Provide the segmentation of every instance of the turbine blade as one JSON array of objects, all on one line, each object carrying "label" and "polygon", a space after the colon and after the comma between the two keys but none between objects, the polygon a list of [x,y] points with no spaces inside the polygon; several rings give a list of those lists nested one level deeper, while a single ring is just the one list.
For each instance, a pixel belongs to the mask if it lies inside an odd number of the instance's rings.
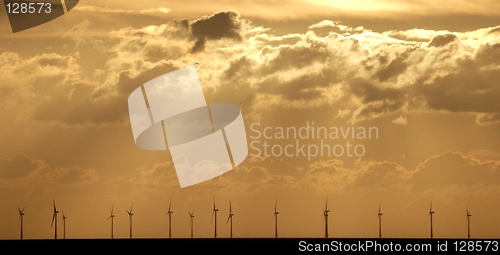
[{"label": "turbine blade", "polygon": [[172,197],[170,200],[169,207],[168,211],[170,212],[171,211],[171,207]]},{"label": "turbine blade", "polygon": [[22,214],[22,212],[18,206],[19,215],[20,214]]},{"label": "turbine blade", "polygon": [[227,218],[226,225],[230,219],[231,217],[232,219],[232,215],[229,215],[228,220]]},{"label": "turbine blade", "polygon": [[53,204],[54,212],[58,211],[56,209],[55,199],[53,199]]},{"label": "turbine blade", "polygon": [[214,195],[213,200],[214,212],[216,208],[215,198],[215,195]]},{"label": "turbine blade", "polygon": [[54,221],[56,217],[56,215],[54,212],[51,224],[51,228],[53,225]]}]

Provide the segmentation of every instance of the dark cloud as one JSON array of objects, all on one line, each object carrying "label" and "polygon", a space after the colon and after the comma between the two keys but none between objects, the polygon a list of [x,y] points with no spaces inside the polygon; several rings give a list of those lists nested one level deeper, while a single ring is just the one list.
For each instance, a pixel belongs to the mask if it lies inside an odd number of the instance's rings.
[{"label": "dark cloud", "polygon": [[203,51],[205,48],[206,39],[203,37],[201,37],[196,40],[192,48],[191,49],[191,53],[195,53]]},{"label": "dark cloud", "polygon": [[173,23],[176,25],[186,30],[189,30],[190,26],[190,24],[189,19],[175,19],[174,18]]},{"label": "dark cloud", "polygon": [[0,159],[0,178],[5,179],[20,178],[25,177],[32,172],[36,170],[47,166],[42,162],[34,159],[24,154],[17,154],[12,157],[4,159]]},{"label": "dark cloud", "polygon": [[[449,48],[443,47],[436,51],[428,48],[407,48],[401,53],[394,52],[394,48],[384,48],[362,61],[365,71],[375,79],[368,80],[355,75],[351,78],[347,78],[349,82],[348,91],[358,98],[362,99],[362,104],[355,113],[361,116],[375,116],[386,113],[391,113],[402,110],[406,105],[415,109],[428,108],[434,110],[444,110],[457,113],[462,112],[483,114],[477,117],[476,122],[481,124],[496,122],[496,113],[500,113],[500,72],[498,68],[500,56],[500,44],[492,43],[485,43],[477,48],[473,55],[463,54],[463,49],[459,47]],[[434,46],[442,46],[459,39],[454,35],[444,36],[434,37]],[[421,61],[427,61],[425,68],[417,68]],[[440,63],[448,63],[446,66]],[[407,77],[412,77],[410,81]]]},{"label": "dark cloud", "polygon": [[272,58],[267,64],[261,67],[261,72],[266,75],[274,73],[282,70],[297,69],[308,67],[315,63],[323,63],[330,57],[329,55],[330,53],[325,49],[326,45],[316,45],[316,47],[298,46],[285,46],[279,47],[276,57]]},{"label": "dark cloud", "polygon": [[[77,83],[73,85],[60,86],[52,88],[52,93],[53,98],[49,100],[42,100],[33,113],[34,119],[40,121],[50,121],[62,123],[66,125],[81,125],[90,124],[95,125],[125,123],[128,121],[128,101],[127,99],[131,92],[143,84],[159,76],[179,68],[165,63],[143,72],[135,77],[131,77],[130,71],[123,71],[119,73],[116,83],[114,87],[104,87],[97,90],[92,86],[84,83]],[[118,92],[118,95],[114,95],[111,90]]]},{"label": "dark cloud", "polygon": [[[190,24],[192,35],[195,39],[195,44],[190,52],[194,53],[202,51],[207,40],[232,39],[237,41],[241,41],[242,37],[240,34],[242,28],[243,22],[239,19],[239,15],[234,12],[229,11],[227,12],[220,12],[207,17],[207,16],[200,19],[194,21]],[[186,23],[182,23],[183,25]]]},{"label": "dark cloud", "polygon": [[60,172],[60,177],[58,177],[58,183],[65,185],[79,185],[91,183],[95,182],[98,179],[96,170],[91,169],[87,169],[76,167],[73,167],[69,168],[59,168],[55,171]]},{"label": "dark cloud", "polygon": [[401,111],[404,105],[405,105],[405,101],[403,100],[382,100],[384,101],[379,101],[377,102],[364,105],[361,107],[359,113],[356,115],[363,117],[369,117],[373,118],[379,115],[386,114],[390,114],[396,112]]},{"label": "dark cloud", "polygon": [[223,73],[221,77],[222,77],[223,80],[240,80],[244,79],[255,73],[255,68],[258,64],[254,61],[244,56],[235,60],[230,61],[229,66]]},{"label": "dark cloud", "polygon": [[367,103],[379,101],[396,100],[394,101],[403,100],[404,92],[402,89],[384,88],[379,87],[375,85],[371,82],[367,80],[360,78],[356,78],[351,80],[349,84],[350,91],[357,97],[362,99],[364,103]]},{"label": "dark cloud", "polygon": [[426,85],[420,85],[415,92],[425,96],[428,106],[433,109],[438,110],[447,110],[453,112],[480,112],[485,113],[500,112],[500,80],[497,78],[500,77],[500,71],[496,70],[488,70],[477,68],[475,62],[467,61],[461,64],[461,68],[457,72],[451,73],[443,77],[436,78],[432,84]]},{"label": "dark cloud", "polygon": [[[399,56],[391,62],[387,67],[376,72],[376,77],[382,82],[389,80],[389,79],[398,75],[402,73],[407,69],[408,65],[405,61],[406,57],[404,56]],[[387,62],[387,59],[381,56],[380,61],[382,63]]]},{"label": "dark cloud", "polygon": [[433,37],[429,43],[429,46],[434,47],[441,47],[445,46],[450,43],[456,40],[459,41],[458,37],[456,35],[452,34],[440,34],[433,36]]},{"label": "dark cloud", "polygon": [[405,182],[410,173],[404,168],[393,162],[370,162],[367,164],[366,171],[362,172],[359,176],[357,176],[355,181],[348,186],[351,188],[362,188],[367,187],[374,186],[382,188],[389,188],[392,186],[400,184]]},{"label": "dark cloud", "polygon": [[[157,77],[162,75],[179,69],[180,67],[170,63],[163,62],[153,67],[142,72],[137,75],[133,76],[129,70],[125,70],[119,73],[118,80],[116,84],[119,94],[128,97],[130,93],[143,84]],[[98,97],[94,94],[93,96]]]},{"label": "dark cloud", "polygon": [[27,185],[52,184],[75,185],[85,184],[94,182],[98,180],[98,175],[96,170],[92,169],[87,169],[79,167],[67,167],[69,168],[61,167],[53,168],[47,164],[42,160],[38,160],[21,153],[22,154],[17,154],[10,158],[0,159],[0,179],[18,179],[17,185]]},{"label": "dark cloud", "polygon": [[500,43],[487,43],[482,45],[481,45],[476,52],[475,56],[475,60],[477,60],[479,64],[484,65],[488,65],[492,64],[497,66],[500,65]]},{"label": "dark cloud", "polygon": [[34,110],[33,115],[34,119],[40,121],[51,121],[62,123],[66,125],[80,125],[91,124],[95,125],[108,124],[114,124],[123,122],[127,119],[128,109],[127,102],[125,97],[111,97],[104,100],[91,100],[90,98],[69,100],[63,97],[61,97],[47,101],[41,104]]},{"label": "dark cloud", "polygon": [[176,46],[168,46],[164,47],[157,45],[151,45],[153,46],[146,47],[145,50],[144,54],[146,58],[145,61],[152,62],[154,63],[159,62],[163,60],[178,59],[182,57],[185,53],[180,47]]},{"label": "dark cloud", "polygon": [[41,98],[33,112],[34,119],[40,121],[53,121],[63,123],[67,125],[97,124],[118,122],[123,120],[127,113],[126,103],[123,99],[116,97],[107,98],[106,100],[100,100],[92,97],[92,93],[94,88],[90,85],[85,83],[78,83],[74,84],[66,84],[62,86],[51,87],[51,97],[49,100]]},{"label": "dark cloud", "polygon": [[259,84],[259,93],[263,93],[277,95],[281,95],[283,99],[292,101],[295,100],[303,100],[312,101],[322,97],[322,92],[321,88],[327,87],[336,80],[334,77],[334,72],[330,70],[323,70],[323,72],[302,75],[298,77],[285,81],[275,77],[270,78],[265,80]]},{"label": "dark cloud", "polygon": [[193,36],[198,37],[204,37],[208,39],[215,40],[224,38],[228,38],[240,40],[242,39],[239,33],[239,29],[241,28],[241,22],[237,13],[233,12],[220,12],[213,15],[199,19],[191,23],[191,27]]}]

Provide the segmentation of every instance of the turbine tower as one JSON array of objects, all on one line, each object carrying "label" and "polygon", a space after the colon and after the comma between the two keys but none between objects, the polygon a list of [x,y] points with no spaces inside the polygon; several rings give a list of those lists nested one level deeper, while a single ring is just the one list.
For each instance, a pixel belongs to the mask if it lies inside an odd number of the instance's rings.
[{"label": "turbine tower", "polygon": [[111,217],[111,239],[115,238],[114,237],[114,219],[115,215],[113,214],[114,204],[113,202],[112,209],[110,215],[107,220],[109,220]]},{"label": "turbine tower", "polygon": [[191,234],[191,238],[193,238],[193,232],[194,216],[194,210],[191,212],[188,211],[188,212],[190,216]]},{"label": "turbine tower", "polygon": [[279,212],[277,210],[277,199],[275,202],[275,206],[274,211],[273,218],[275,218],[275,238],[278,238],[278,216]]},{"label": "turbine tower", "polygon": [[470,218],[472,215],[471,216],[469,209],[468,211],[468,207],[466,212],[467,220],[467,227],[468,239],[470,239]]},{"label": "turbine tower", "polygon": [[[57,216],[58,212],[56,208],[55,200],[53,198],[53,216],[52,220],[51,227],[54,225],[55,233],[55,239],[57,239]],[[54,224],[55,223],[55,226]]]},{"label": "turbine tower", "polygon": [[323,216],[325,224],[325,238],[328,238],[328,218],[329,214],[327,214],[331,211],[328,208],[328,197],[326,200],[325,208],[323,210]]},{"label": "turbine tower", "polygon": [[379,204],[378,214],[379,222],[379,238],[383,237],[382,236],[382,217],[383,213],[381,213],[381,209]]},{"label": "turbine tower", "polygon": [[65,224],[67,217],[67,215],[62,212],[63,222],[63,239],[66,239],[66,229],[65,225],[67,224]]},{"label": "turbine tower", "polygon": [[230,238],[234,237],[233,236],[233,218],[234,214],[232,213],[231,202],[230,200],[230,207],[228,219],[227,218],[226,225],[230,219]]},{"label": "turbine tower", "polygon": [[432,200],[431,200],[429,213],[430,219],[430,237],[432,240],[433,236],[433,217],[434,211],[432,209]]},{"label": "turbine tower", "polygon": [[23,237],[23,223],[24,211],[24,207],[22,210],[18,207],[19,214],[20,224],[20,238],[22,241]]},{"label": "turbine tower", "polygon": [[214,199],[213,210],[212,219],[213,219],[215,215],[214,233],[214,238],[217,238],[217,213],[218,209],[216,208],[215,201],[215,196]]},{"label": "turbine tower", "polygon": [[129,221],[130,234],[130,238],[132,238],[132,220],[133,212],[132,214],[133,205],[135,204],[132,204],[130,211],[127,211],[127,212],[129,216],[130,222]]},{"label": "turbine tower", "polygon": [[171,238],[171,216],[173,212],[172,210],[171,212],[171,205],[172,199],[170,199],[170,201],[168,211],[165,215],[169,214],[168,215],[169,219],[169,238]]}]

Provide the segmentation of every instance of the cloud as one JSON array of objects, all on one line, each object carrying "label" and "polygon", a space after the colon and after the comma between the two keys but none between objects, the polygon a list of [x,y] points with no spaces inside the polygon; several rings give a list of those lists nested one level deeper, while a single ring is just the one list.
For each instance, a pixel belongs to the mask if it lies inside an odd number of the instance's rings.
[{"label": "cloud", "polygon": [[78,81],[79,77],[78,55],[61,55],[54,53],[46,53],[26,58],[21,57],[20,54],[13,52],[3,52],[0,56],[0,75],[3,81],[0,88],[7,93],[0,95],[1,103],[4,107],[10,107],[22,105],[28,99],[32,104],[37,101],[51,98],[52,90],[66,84]]},{"label": "cloud", "polygon": [[500,123],[500,113],[493,113],[489,114],[483,113],[482,114],[478,114],[476,119],[476,123],[480,125]]},{"label": "cloud", "polygon": [[68,82],[63,86],[52,88],[50,100],[39,99],[37,107],[32,111],[34,119],[38,121],[45,121],[60,124],[66,126],[77,126],[92,125],[96,126],[111,125],[128,125],[128,110],[127,99],[130,93],[139,86],[156,77],[176,68],[165,62],[161,62],[160,64],[142,72],[135,76],[131,74],[132,71],[123,71],[116,74],[110,74],[107,78],[112,85],[105,84],[98,86],[82,82]]},{"label": "cloud", "polygon": [[[32,110],[36,120],[57,122],[67,125],[104,125],[125,124],[127,119],[126,98],[133,89],[155,77],[199,61],[203,64],[198,68],[202,83],[210,99],[228,98],[238,103],[244,102],[249,109],[248,114],[256,116],[256,111],[271,107],[306,109],[327,106],[343,109],[343,117],[352,121],[377,118],[386,115],[399,114],[405,111],[445,111],[478,115],[476,123],[494,122],[499,109],[498,63],[499,45],[490,34],[496,28],[491,28],[461,33],[425,30],[394,31],[383,33],[354,29],[356,35],[341,35],[333,31],[324,36],[318,36],[311,30],[293,34],[275,35],[269,29],[254,26],[234,11],[220,12],[194,20],[178,19],[163,24],[134,28],[125,28],[109,33],[107,38],[87,40],[91,23],[84,20],[64,36],[75,41],[77,45],[102,45],[95,54],[106,53],[109,57],[89,75],[82,70],[83,58],[78,52],[71,55],[48,54],[22,58],[18,53],[8,52],[0,54],[0,71],[6,82],[0,86],[4,107],[23,100],[36,98]],[[310,27],[348,31],[348,26],[341,27],[339,22],[324,20]],[[409,37],[427,41],[418,43]],[[20,84],[35,84],[26,87]],[[190,53],[196,53],[196,60]],[[398,33],[399,39],[393,37]]]},{"label": "cloud", "polygon": [[446,45],[454,41],[459,40],[457,36],[453,34],[437,34],[435,35],[434,35],[429,43],[429,46],[432,47],[441,47]]},{"label": "cloud", "polygon": [[431,191],[436,194],[440,192],[463,192],[463,188],[475,194],[484,194],[500,187],[500,163],[497,153],[478,151],[471,154],[465,154],[461,152],[445,152],[428,158],[422,162],[414,169],[409,169],[395,162],[388,161],[364,160],[358,159],[352,165],[338,159],[322,160],[310,164],[308,168],[298,172],[292,187],[299,189],[307,188],[319,194],[334,192],[345,192],[367,190],[375,192],[399,189],[406,192],[417,194]]},{"label": "cloud", "polygon": [[[275,174],[271,174],[266,168],[259,166],[255,166],[245,167],[239,166],[218,177],[201,183],[196,186],[196,190],[210,190],[210,192],[215,192],[219,194],[230,194],[239,195],[252,194],[272,188],[284,187],[292,184],[294,179],[292,176]],[[155,164],[151,166],[142,166],[134,170],[135,174],[131,177],[129,182],[132,188],[131,193],[145,195],[152,192],[156,193],[179,188],[179,184],[175,169],[171,162],[164,162]]]},{"label": "cloud", "polygon": [[4,158],[0,159],[0,179],[9,179],[22,178],[27,176],[34,171],[43,169],[49,167],[45,163],[39,160],[36,160],[24,154],[17,154],[9,158]]},{"label": "cloud", "polygon": [[350,33],[352,33],[371,32],[371,30],[366,30],[363,26],[353,27],[342,25],[340,21],[322,20],[324,21],[319,22],[308,27],[308,29],[325,28],[333,27],[336,28],[342,32],[344,32],[344,35],[350,35]]},{"label": "cloud", "polygon": [[241,41],[242,39],[240,34],[243,27],[242,21],[239,19],[239,15],[234,12],[229,11],[227,12],[221,12],[214,14],[210,16],[206,16],[200,19],[194,21],[190,23],[192,34],[195,39],[195,44],[191,50],[192,54],[203,50],[205,46],[206,41],[209,40],[232,39],[236,41]]},{"label": "cloud", "polygon": [[316,23],[308,27],[310,29],[318,28],[333,27],[337,27],[335,26],[341,22],[329,20],[323,20],[323,21]]},{"label": "cloud", "polygon": [[78,185],[83,185],[90,184],[95,182],[99,179],[97,171],[94,169],[87,169],[80,167],[57,167],[55,170],[57,176],[56,179],[58,184],[65,185],[71,185],[69,186]]},{"label": "cloud", "polygon": [[96,47],[101,50],[105,50],[103,45],[104,41],[102,39],[98,39],[95,35],[94,29],[92,27],[92,23],[86,19],[85,19],[65,33],[61,38],[70,38],[75,42],[75,46],[78,48],[82,46],[87,46]]},{"label": "cloud", "polygon": [[480,185],[487,186],[500,186],[500,161],[496,160],[480,160],[471,155],[466,155],[461,152],[446,152],[429,158],[417,166],[415,173],[411,177],[412,186],[414,191],[422,191],[435,188],[443,188],[451,185],[461,187],[461,186],[470,187]]},{"label": "cloud", "polygon": [[171,9],[165,7],[153,8],[137,10],[111,9],[113,8],[106,7],[94,6],[78,6],[75,10],[87,12],[109,13],[130,14],[152,14],[157,13],[162,14],[166,14],[171,12]]},{"label": "cloud", "polygon": [[300,176],[295,184],[294,182],[294,187],[299,188],[309,188],[319,193],[338,192],[345,192],[354,190],[365,189],[385,190],[404,185],[411,175],[411,171],[408,170],[396,163],[387,161],[361,160],[357,160],[354,164],[350,166],[338,159],[322,160],[310,164],[308,170],[299,172]]},{"label": "cloud", "polygon": [[99,178],[97,171],[94,169],[89,169],[81,167],[52,167],[42,160],[31,158],[33,157],[20,153],[8,158],[0,158],[0,187],[20,187],[29,189],[53,185],[76,186],[90,184],[96,182]]},{"label": "cloud", "polygon": [[403,126],[408,124],[406,117],[401,116],[397,118],[392,121],[392,123],[399,125],[403,125]]}]

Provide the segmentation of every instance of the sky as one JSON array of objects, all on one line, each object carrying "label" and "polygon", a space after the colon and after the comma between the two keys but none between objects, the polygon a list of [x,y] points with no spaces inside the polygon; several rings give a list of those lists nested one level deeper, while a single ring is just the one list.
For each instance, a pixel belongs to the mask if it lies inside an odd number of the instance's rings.
[{"label": "sky", "polygon": [[[133,205],[133,236],[139,238],[168,238],[168,206],[172,200],[172,238],[190,237],[190,212],[194,210],[194,237],[211,238],[214,234],[213,203],[217,203],[217,237],[229,237],[229,202],[233,207],[233,237],[274,237],[274,208],[279,212],[278,224],[279,237],[324,237],[323,209],[328,200],[330,237],[378,238],[378,209],[382,212],[382,236],[390,238],[407,237],[426,238],[430,236],[430,207],[432,202],[434,237],[467,238],[466,211],[470,211],[471,238],[499,238],[500,234],[500,29],[499,2],[490,0],[397,1],[389,0],[361,1],[226,1],[106,1],[84,0],[65,15],[35,27],[13,34],[4,6],[0,10],[0,239],[17,239],[21,236],[18,208],[24,209],[23,227],[25,239],[54,239],[54,229],[51,225],[54,200],[58,210],[58,236],[63,237],[62,213],[66,214],[66,238],[109,238],[111,223],[108,218],[113,207],[115,238],[129,238],[129,219],[126,211]],[[188,187],[180,188],[170,151],[144,150],[135,145],[130,123],[127,100],[132,91],[158,76],[195,64],[207,102],[231,103],[240,106],[246,130],[249,154],[241,164],[219,177]],[[288,128],[313,132],[296,138],[280,131]],[[318,130],[328,130],[328,134],[318,136]]]}]

